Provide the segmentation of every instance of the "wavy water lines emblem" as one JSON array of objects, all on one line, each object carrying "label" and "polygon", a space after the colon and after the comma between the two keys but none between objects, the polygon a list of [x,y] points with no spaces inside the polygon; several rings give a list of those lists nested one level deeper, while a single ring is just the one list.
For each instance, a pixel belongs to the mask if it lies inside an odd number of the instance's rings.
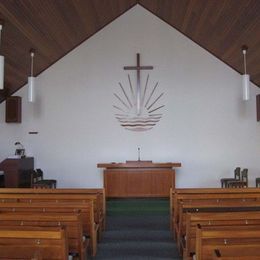
[{"label": "wavy water lines emblem", "polygon": [[114,93],[114,95],[117,103],[113,106],[116,110],[115,117],[119,122],[121,126],[128,130],[135,131],[146,131],[152,129],[160,120],[162,116],[161,109],[165,106],[160,103],[161,99],[164,93],[158,93],[158,82],[155,84],[149,84],[149,74],[147,75],[145,85],[143,89],[139,79],[139,85],[137,80],[137,85],[134,90],[131,79],[128,73],[128,86],[124,87],[121,82],[119,84],[120,90],[120,94]]}]

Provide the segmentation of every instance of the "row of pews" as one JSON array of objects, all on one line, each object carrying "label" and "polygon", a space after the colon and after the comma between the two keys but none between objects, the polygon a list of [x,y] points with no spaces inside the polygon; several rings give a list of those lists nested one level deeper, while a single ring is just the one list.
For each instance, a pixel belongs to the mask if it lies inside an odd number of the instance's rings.
[{"label": "row of pews", "polygon": [[16,258],[23,259],[68,259],[68,255],[77,256],[77,259],[86,259],[88,249],[93,257],[97,251],[97,243],[105,227],[105,216],[106,210],[105,189],[46,189],[4,188],[0,190],[0,259],[12,259]]},{"label": "row of pews", "polygon": [[180,253],[184,259],[194,259],[198,260],[219,259],[225,260],[232,259],[260,259],[260,190],[256,188],[206,188],[197,188],[193,189],[176,189],[170,191],[170,200],[171,228]]}]

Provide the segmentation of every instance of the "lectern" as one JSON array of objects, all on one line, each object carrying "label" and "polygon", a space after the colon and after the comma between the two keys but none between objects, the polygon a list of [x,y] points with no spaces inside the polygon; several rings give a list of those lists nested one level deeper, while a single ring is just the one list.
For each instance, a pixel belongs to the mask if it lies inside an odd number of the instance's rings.
[{"label": "lectern", "polygon": [[0,163],[0,170],[4,171],[4,179],[5,187],[8,188],[31,187],[31,172],[34,168],[34,158],[32,157],[26,157],[24,158],[18,158],[12,159],[10,158],[6,159]]},{"label": "lectern", "polygon": [[170,188],[175,188],[175,167],[181,167],[181,163],[154,163],[151,161],[126,161],[126,163],[100,163],[96,166],[99,168],[104,168],[104,186],[106,190],[106,197],[115,198],[145,197],[169,197]]}]

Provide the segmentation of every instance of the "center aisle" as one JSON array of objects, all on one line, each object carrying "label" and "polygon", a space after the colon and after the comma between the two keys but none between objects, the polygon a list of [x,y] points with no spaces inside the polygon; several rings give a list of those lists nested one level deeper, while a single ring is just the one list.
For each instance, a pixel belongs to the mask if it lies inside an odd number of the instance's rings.
[{"label": "center aisle", "polygon": [[121,259],[119,260],[130,259],[140,260],[143,259],[180,259],[175,242],[173,240],[169,225],[169,199],[116,199],[107,201],[107,225],[101,241],[98,246],[97,256],[93,259],[99,260],[106,259]]}]

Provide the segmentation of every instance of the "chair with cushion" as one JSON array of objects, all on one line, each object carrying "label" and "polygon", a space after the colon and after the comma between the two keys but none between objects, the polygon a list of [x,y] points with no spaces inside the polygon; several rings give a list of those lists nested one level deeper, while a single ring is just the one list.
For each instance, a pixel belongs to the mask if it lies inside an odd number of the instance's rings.
[{"label": "chair with cushion", "polygon": [[236,167],[234,171],[234,178],[222,178],[221,181],[221,186],[222,188],[226,188],[228,185],[228,183],[229,181],[240,180],[241,174],[240,176],[240,172],[241,168],[240,167]]},{"label": "chair with cushion", "polygon": [[57,182],[56,180],[52,179],[44,179],[43,176],[43,171],[39,168],[32,172],[31,177],[31,186],[34,188],[56,188]]}]

